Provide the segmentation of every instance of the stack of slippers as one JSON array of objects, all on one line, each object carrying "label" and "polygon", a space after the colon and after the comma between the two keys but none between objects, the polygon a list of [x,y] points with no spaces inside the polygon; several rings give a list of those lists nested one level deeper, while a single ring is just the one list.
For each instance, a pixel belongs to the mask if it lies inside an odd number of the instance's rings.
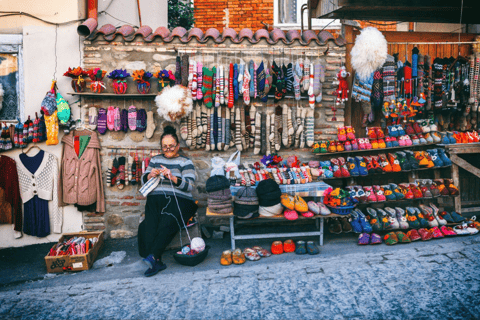
[{"label": "stack of slippers", "polygon": [[233,264],[231,263],[239,265],[245,263],[246,259],[244,254],[241,249],[238,248],[233,251],[229,250],[223,251],[220,261],[220,265],[227,266]]},{"label": "stack of slippers", "polygon": [[255,246],[251,248],[245,248],[243,252],[246,258],[247,259],[251,261],[257,261],[261,259],[263,257],[270,257],[271,253],[267,250],[259,246]]}]

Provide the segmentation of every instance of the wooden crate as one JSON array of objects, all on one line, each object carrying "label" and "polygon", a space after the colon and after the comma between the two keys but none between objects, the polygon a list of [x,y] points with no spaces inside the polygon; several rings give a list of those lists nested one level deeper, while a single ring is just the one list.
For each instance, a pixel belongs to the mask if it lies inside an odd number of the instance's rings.
[{"label": "wooden crate", "polygon": [[51,273],[55,273],[64,272],[64,267],[69,268],[68,272],[69,271],[80,271],[87,270],[91,268],[93,264],[104,244],[104,231],[99,232],[89,232],[69,233],[63,234],[59,240],[59,244],[65,240],[76,236],[80,237],[84,237],[90,239],[97,237],[99,241],[85,254],[74,255],[66,256],[45,256],[45,260],[46,264],[47,272]]}]

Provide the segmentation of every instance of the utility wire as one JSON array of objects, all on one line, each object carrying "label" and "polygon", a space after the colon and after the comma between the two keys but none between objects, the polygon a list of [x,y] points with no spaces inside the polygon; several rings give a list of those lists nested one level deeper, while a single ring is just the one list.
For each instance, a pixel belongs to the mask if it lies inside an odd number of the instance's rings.
[{"label": "utility wire", "polygon": [[55,25],[64,25],[82,21],[87,20],[85,19],[80,19],[63,22],[57,23],[49,21],[43,19],[28,13],[19,11],[0,11],[0,18],[4,17],[15,16],[26,16],[43,22],[48,24]]}]

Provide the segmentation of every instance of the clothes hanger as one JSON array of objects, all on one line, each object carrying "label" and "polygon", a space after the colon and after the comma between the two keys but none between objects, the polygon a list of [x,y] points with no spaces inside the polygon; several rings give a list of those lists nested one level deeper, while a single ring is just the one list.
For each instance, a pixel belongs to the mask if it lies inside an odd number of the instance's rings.
[{"label": "clothes hanger", "polygon": [[31,150],[34,148],[40,149],[38,150],[41,151],[43,150],[37,145],[36,144],[35,142],[33,145],[26,149],[22,149],[22,153],[26,154]]}]

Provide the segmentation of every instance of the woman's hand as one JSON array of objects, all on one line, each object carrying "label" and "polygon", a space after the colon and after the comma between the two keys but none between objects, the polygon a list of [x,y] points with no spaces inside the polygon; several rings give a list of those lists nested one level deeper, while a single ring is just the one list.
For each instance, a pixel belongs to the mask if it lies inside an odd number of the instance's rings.
[{"label": "woman's hand", "polygon": [[161,172],[159,169],[153,169],[149,174],[147,178],[148,178],[149,181],[152,178],[159,176]]},{"label": "woman's hand", "polygon": [[165,167],[163,165],[161,169],[160,170],[160,171],[164,176],[166,178],[172,181],[173,183],[177,183],[177,177],[172,175],[171,171]]}]

